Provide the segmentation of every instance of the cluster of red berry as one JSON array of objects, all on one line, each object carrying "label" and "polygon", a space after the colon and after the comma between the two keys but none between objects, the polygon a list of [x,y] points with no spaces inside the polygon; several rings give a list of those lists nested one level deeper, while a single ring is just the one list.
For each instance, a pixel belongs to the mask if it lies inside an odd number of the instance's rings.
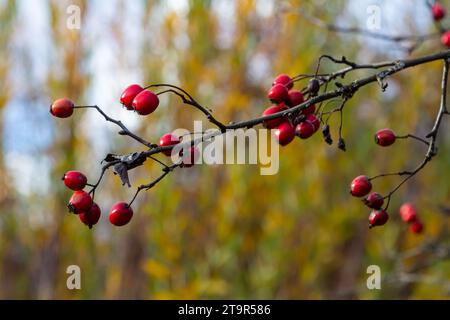
[{"label": "cluster of red berry", "polygon": [[382,195],[376,192],[369,193],[372,189],[372,185],[370,179],[364,175],[360,175],[354,179],[351,183],[350,190],[351,195],[358,197],[363,197],[368,195],[363,201],[367,207],[371,208],[372,210],[369,216],[369,226],[370,228],[383,225],[388,221],[389,217],[387,212],[381,208],[384,203],[384,199]]},{"label": "cluster of red berry", "polygon": [[[436,22],[440,21],[445,17],[446,13],[445,8],[440,4],[436,2],[431,6],[431,10],[433,18]],[[441,37],[441,43],[447,47],[450,47],[450,31],[443,31]]]},{"label": "cluster of red berry", "polygon": [[155,111],[159,104],[159,99],[157,95],[151,91],[143,88],[137,84],[132,84],[126,88],[123,92],[121,96],[120,101],[128,110],[132,110],[136,111],[139,115],[146,115],[150,114]]},{"label": "cluster of red berry", "polygon": [[[155,111],[159,104],[158,95],[150,91],[143,88],[137,84],[131,84],[122,93],[120,100],[123,106],[129,110],[134,110],[141,115],[147,115]],[[182,150],[180,151],[181,161],[181,166],[186,167],[192,167],[200,156],[200,152],[196,146],[191,146],[189,149],[189,155],[183,156]],[[181,143],[181,138],[170,133],[166,133],[160,138],[159,145],[161,147],[172,146]],[[162,153],[167,156],[171,156],[172,152],[172,148],[164,151]]]},{"label": "cluster of red berry", "polygon": [[[69,171],[64,174],[63,179],[65,185],[70,189],[74,191],[69,201],[68,207],[70,212],[78,215],[80,220],[90,228],[98,222],[101,215],[101,211],[98,205],[93,200],[90,194],[83,190],[88,184],[86,176],[80,172],[76,171]],[[127,224],[131,219],[133,215],[133,210],[126,202],[119,202],[114,204],[109,213],[109,220],[113,225],[120,226]]]},{"label": "cluster of red berry", "polygon": [[[302,139],[306,139],[313,135],[320,127],[320,121],[315,115],[315,105],[313,104],[299,112],[288,116],[265,121],[263,124],[267,129],[275,129],[275,136],[279,144],[283,146],[288,144],[297,136]],[[285,74],[280,74],[274,79],[272,87],[268,93],[268,97],[275,105],[268,108],[261,115],[266,116],[287,110],[304,102],[305,98],[301,91],[293,89],[294,83],[293,79],[289,76]],[[312,79],[309,84],[307,93],[311,96],[316,95],[319,88],[319,84],[317,79]]]},{"label": "cluster of red berry", "polygon": [[[361,175],[352,180],[350,187],[350,194],[356,197],[366,197],[362,200],[366,206],[372,209],[371,213],[369,215],[369,226],[370,228],[383,225],[388,221],[389,216],[386,210],[382,208],[385,198],[380,193],[376,192],[371,193],[372,187],[371,179],[365,175]],[[405,203],[400,209],[400,215],[404,221],[412,223],[411,227],[411,231],[415,233],[420,233],[423,228],[423,224],[416,218],[417,216],[414,207],[409,203]],[[375,133],[375,142],[379,145],[385,147],[392,145],[396,141],[397,137],[394,131],[390,129],[381,129]]]},{"label": "cluster of red berry", "polygon": [[422,232],[424,227],[423,224],[418,217],[416,210],[413,204],[409,203],[404,203],[400,208],[399,212],[400,212],[401,219],[405,222],[410,224],[410,228],[411,232],[416,233],[420,233]]},{"label": "cluster of red berry", "polygon": [[[91,228],[99,221],[101,211],[99,207],[93,200],[91,194],[95,187],[89,193],[83,190],[88,184],[86,176],[80,172],[76,171],[68,171],[63,178],[65,185],[74,192],[70,199],[68,206],[70,212],[77,214],[82,222]],[[158,95],[135,84],[127,87],[123,92],[121,96],[120,101],[125,108],[129,110],[134,110],[141,115],[147,115],[155,111],[159,104]],[[122,226],[128,223],[131,219],[133,215],[133,211],[130,205],[125,202],[117,202],[111,209],[109,215],[109,220],[113,225]],[[76,107],[70,99],[66,98],[62,98],[54,101],[50,108],[50,113],[54,116],[60,118],[67,118],[71,116]],[[200,156],[200,152],[196,146],[191,146],[188,153],[184,157],[182,149],[179,153],[181,159],[179,167],[192,167],[196,162]],[[181,143],[181,138],[169,133],[161,137],[159,144],[160,147],[172,146]],[[161,152],[167,156],[171,156],[171,149]]]}]

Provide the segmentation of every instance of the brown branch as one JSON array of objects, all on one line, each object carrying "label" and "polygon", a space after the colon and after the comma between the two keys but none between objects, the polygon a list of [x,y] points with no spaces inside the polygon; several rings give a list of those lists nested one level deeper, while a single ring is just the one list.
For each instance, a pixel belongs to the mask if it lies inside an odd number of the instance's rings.
[{"label": "brown branch", "polygon": [[[265,121],[288,116],[307,108],[311,105],[341,96],[346,97],[352,96],[359,88],[374,82],[382,82],[385,78],[408,68],[438,60],[446,59],[450,57],[450,50],[413,59],[405,60],[401,60],[393,62],[383,62],[383,64],[390,65],[391,67],[370,76],[356,80],[333,91],[324,93],[308,100],[299,105],[283,111],[270,115],[230,124],[225,126],[226,130],[232,130],[242,128],[250,128]],[[199,138],[181,143],[180,146],[185,147],[197,144],[204,141],[207,141],[223,133],[218,131],[203,135]],[[174,146],[167,146],[163,147],[156,147],[144,152],[147,157],[167,150],[171,150]],[[405,171],[400,173],[394,173],[397,175],[403,175],[408,174],[411,176],[421,170],[426,163],[421,165],[412,172]],[[396,190],[402,185],[400,184],[395,190]],[[371,65],[377,67],[377,64]],[[384,176],[386,175],[380,175],[376,177]]]},{"label": "brown branch", "polygon": [[400,136],[396,136],[396,139],[404,139],[411,138],[421,142],[428,146],[429,144],[429,142],[422,138],[418,136],[412,134],[408,134],[406,135]]},{"label": "brown branch", "polygon": [[[208,120],[219,128],[224,133],[227,127],[213,116],[210,110],[204,107],[193,98],[188,92],[181,88],[177,86],[169,84],[153,84],[144,88],[146,89],[156,87],[167,87],[171,88],[175,90],[167,90],[164,92],[171,92],[176,94],[182,99],[184,103],[190,105],[199,110],[206,116]],[[182,94],[181,93],[174,91],[179,90]]]},{"label": "brown branch", "polygon": [[108,163],[102,167],[101,173],[97,181],[94,185],[89,184],[92,188],[89,192],[89,194],[92,194],[92,198],[93,200],[95,196],[95,192],[103,178],[105,173],[107,169],[114,165],[118,163],[120,161],[116,160],[118,161],[113,161]]},{"label": "brown branch", "polygon": [[385,207],[385,211],[388,208],[392,195],[406,182],[414,176],[424,168],[432,159],[437,153],[437,149],[435,145],[437,136],[441,123],[442,118],[445,113],[447,109],[446,101],[447,99],[447,88],[449,68],[449,63],[447,59],[444,59],[443,73],[442,77],[441,88],[441,98],[439,110],[432,130],[426,137],[431,139],[428,143],[428,149],[425,155],[424,160],[420,163],[418,167],[411,172],[409,172],[407,177],[400,182],[394,189],[390,191],[386,197],[388,201]]},{"label": "brown branch", "polygon": [[144,145],[152,149],[155,145],[147,141],[135,134],[130,131],[120,120],[116,120],[108,116],[101,108],[96,105],[91,105],[93,106],[76,106],[73,108],[91,108],[95,109],[104,117],[106,121],[111,122],[117,125],[122,129],[119,133],[119,134],[123,135],[127,135]]},{"label": "brown branch", "polygon": [[[198,103],[184,89],[168,84],[155,84],[146,87],[170,87],[164,92],[170,92],[178,95],[184,102],[192,105],[204,113],[210,121],[218,126],[220,130],[204,134],[199,138],[176,145],[183,148],[207,141],[230,130],[253,127],[265,121],[283,117],[290,117],[312,105],[337,98],[344,98],[343,103],[336,111],[342,112],[345,102],[349,99],[362,87],[375,82],[379,83],[383,90],[386,86],[384,80],[388,77],[409,68],[439,60],[445,60],[443,75],[441,106],[434,127],[426,138],[431,138],[425,159],[416,169],[410,172],[406,171],[390,174],[384,174],[373,177],[371,179],[389,175],[409,175],[387,195],[388,201],[386,208],[393,193],[427,164],[436,153],[435,143],[436,137],[443,115],[447,113],[445,89],[447,85],[448,65],[447,61],[450,57],[450,50],[412,59],[395,61],[361,65],[351,62],[344,58],[338,59],[326,56],[331,61],[348,65],[349,67],[328,75],[328,79],[333,79],[338,76],[342,76],[351,71],[358,69],[379,69],[385,67],[385,69],[366,77],[355,80],[345,85],[336,83],[337,89],[317,95],[298,105],[286,110],[266,116],[224,125],[213,117],[209,111]],[[162,147],[150,143],[130,132],[122,123],[107,116],[97,105],[93,106],[77,106],[77,108],[95,108],[103,115],[106,120],[115,123],[123,129],[123,133],[146,145],[149,149],[140,153],[141,155],[138,159],[142,165],[142,157],[150,158],[164,166],[162,175],[149,184],[140,186],[130,204],[134,201],[138,193],[142,190],[149,190],[180,164],[168,166],[156,159],[153,155],[173,149],[174,145]],[[94,193],[104,173],[103,170],[100,179],[90,192]],[[339,129],[341,141],[342,121]],[[129,164],[129,168],[134,168],[133,164]]]}]

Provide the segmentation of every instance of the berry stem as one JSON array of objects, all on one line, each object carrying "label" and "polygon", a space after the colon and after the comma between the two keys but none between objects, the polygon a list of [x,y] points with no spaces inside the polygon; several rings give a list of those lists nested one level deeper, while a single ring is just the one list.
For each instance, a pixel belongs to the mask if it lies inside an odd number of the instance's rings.
[{"label": "berry stem", "polygon": [[409,134],[401,136],[396,136],[397,139],[403,139],[412,138],[421,142],[427,145],[428,147],[429,143],[429,142],[422,138],[418,136],[412,134]]},{"label": "berry stem", "polygon": [[89,184],[89,186],[92,186],[92,188],[89,192],[89,194],[92,194],[92,198],[94,201],[95,193],[95,192],[99,185],[107,169],[112,166],[120,162],[119,160],[114,160],[116,161],[112,161],[103,166],[102,169],[101,173],[97,181],[94,185]]},{"label": "berry stem", "polygon": [[410,171],[399,171],[401,172],[388,173],[380,174],[369,178],[369,181],[371,181],[381,177],[393,176],[398,175],[398,176],[409,175],[413,173]]},{"label": "berry stem", "polygon": [[165,168],[169,168],[170,167],[158,159],[152,156],[148,156],[148,158],[149,158],[156,162],[160,164]]},{"label": "berry stem", "polygon": [[171,172],[177,167],[181,165],[179,164],[175,164],[171,166],[163,169],[163,173],[157,178],[151,182],[147,184],[139,186],[136,191],[132,199],[129,203],[129,206],[131,206],[137,197],[140,192],[145,189],[147,191],[154,187],[156,184],[162,180]]}]

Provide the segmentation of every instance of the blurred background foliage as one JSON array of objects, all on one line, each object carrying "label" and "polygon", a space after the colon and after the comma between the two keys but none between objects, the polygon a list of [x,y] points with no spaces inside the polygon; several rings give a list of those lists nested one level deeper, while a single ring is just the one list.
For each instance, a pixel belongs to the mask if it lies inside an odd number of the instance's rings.
[{"label": "blurred background foliage", "polygon": [[[93,181],[100,172],[100,162],[107,152],[126,154],[142,147],[116,133],[117,129],[88,109],[67,120],[51,118],[47,107],[53,99],[66,96],[81,104],[96,104],[153,142],[164,133],[178,127],[192,129],[192,121],[202,119],[202,115],[184,106],[174,97],[163,98],[157,112],[145,118],[125,111],[117,101],[123,88],[130,83],[170,82],[184,87],[225,123],[258,116],[269,104],[265,97],[273,77],[279,73],[313,73],[320,54],[328,54],[362,63],[408,56],[392,44],[352,35],[336,35],[309,23],[297,12],[302,9],[328,22],[366,27],[368,1],[185,0],[181,1],[0,1],[0,6],[0,106],[1,110],[0,199],[0,298],[67,299],[125,299],[267,298],[284,299],[363,298],[448,298],[450,292],[448,250],[450,158],[449,127],[445,122],[439,140],[439,156],[396,194],[390,207],[391,220],[384,228],[367,229],[368,210],[348,194],[348,184],[356,174],[373,175],[410,168],[421,161],[425,150],[421,144],[403,140],[388,148],[378,148],[373,142],[373,133],[381,127],[391,127],[399,133],[427,133],[439,104],[440,62],[419,66],[389,79],[389,89],[383,94],[376,84],[361,89],[346,107],[344,133],[348,149],[346,153],[324,143],[319,133],[307,141],[297,140],[281,150],[280,172],[272,176],[261,176],[257,165],[200,166],[176,172],[135,202],[135,216],[129,225],[118,229],[107,222],[107,213],[113,202],[130,199],[134,190],[122,187],[117,177],[109,173],[96,196],[102,210],[101,222],[90,231],[76,217],[68,214],[65,206],[70,195],[59,179],[66,170],[80,169]],[[425,33],[434,29],[424,1],[370,1],[381,8],[381,32],[394,34]],[[404,200],[415,203],[427,228],[422,235],[412,235],[398,217],[398,208]],[[149,162],[130,176],[135,186],[158,176],[160,168]],[[80,265],[82,273],[82,290],[66,289],[67,265]],[[383,279],[381,290],[367,290],[367,266],[380,265]],[[67,29],[68,5],[75,4],[81,8],[81,30]],[[443,50],[433,40],[420,47],[412,56]],[[375,189],[387,193],[399,178],[377,180]],[[338,67],[325,62],[322,70],[330,71]],[[336,130],[336,119],[332,120],[332,130]]]}]

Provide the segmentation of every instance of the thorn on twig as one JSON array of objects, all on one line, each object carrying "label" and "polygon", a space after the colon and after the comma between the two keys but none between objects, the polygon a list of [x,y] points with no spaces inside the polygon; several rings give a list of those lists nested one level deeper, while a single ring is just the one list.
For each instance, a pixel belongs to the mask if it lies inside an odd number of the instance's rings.
[{"label": "thorn on twig", "polygon": [[436,131],[432,131],[426,135],[426,138],[430,138],[436,135]]}]

